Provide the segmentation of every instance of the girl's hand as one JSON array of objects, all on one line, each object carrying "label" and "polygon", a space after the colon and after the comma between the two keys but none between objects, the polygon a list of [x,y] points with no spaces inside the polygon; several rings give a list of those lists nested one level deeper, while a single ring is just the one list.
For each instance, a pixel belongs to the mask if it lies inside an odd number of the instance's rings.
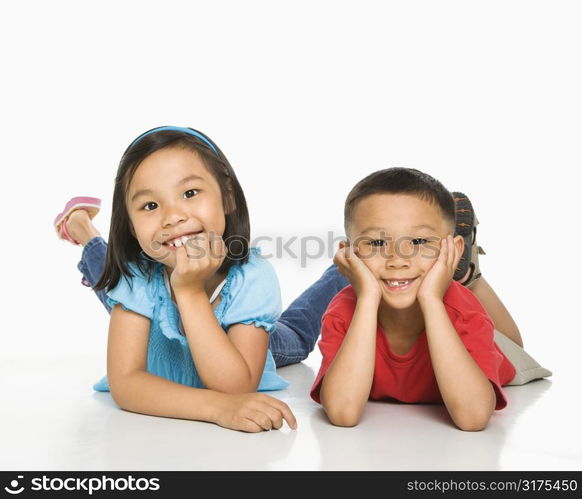
[{"label": "girl's hand", "polygon": [[220,266],[227,254],[226,247],[222,237],[213,233],[209,234],[204,232],[196,235],[191,239],[184,241],[182,246],[176,249],[176,265],[171,274],[170,282],[175,293],[185,289],[204,292],[204,287],[208,278],[213,275]]},{"label": "girl's hand", "polygon": [[419,289],[417,296],[420,303],[429,299],[437,299],[441,302],[452,280],[456,268],[460,259],[461,254],[457,250],[452,235],[449,235],[441,240],[440,254],[426,275]]},{"label": "girl's hand", "polygon": [[370,297],[380,302],[382,294],[382,290],[379,281],[365,264],[358,256],[353,246],[346,241],[342,241],[339,245],[339,248],[335,255],[333,260],[337,267],[339,272],[349,280],[358,298],[365,296]]},{"label": "girl's hand", "polygon": [[272,429],[280,429],[285,419],[290,428],[296,429],[297,425],[295,417],[286,403],[262,393],[228,394],[223,393],[217,408],[217,415],[214,422],[222,427],[247,432],[255,432],[268,431]]}]

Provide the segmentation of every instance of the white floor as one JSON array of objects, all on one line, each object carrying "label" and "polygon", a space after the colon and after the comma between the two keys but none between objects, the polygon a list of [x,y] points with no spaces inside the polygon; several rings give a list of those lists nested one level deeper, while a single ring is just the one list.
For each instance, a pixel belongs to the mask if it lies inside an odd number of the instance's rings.
[{"label": "white floor", "polygon": [[581,432],[577,412],[568,411],[571,392],[556,379],[537,381],[525,386],[507,388],[509,403],[507,409],[495,414],[486,430],[478,433],[465,433],[454,428],[440,406],[370,403],[361,424],[354,428],[337,428],[328,423],[322,410],[307,394],[320,358],[315,351],[306,362],[281,369],[281,374],[291,382],[290,388],[275,394],[290,405],[298,420],[298,429],[249,434],[224,429],[212,424],[139,415],[120,410],[108,394],[92,392],[91,386],[103,373],[104,360],[100,357],[42,359],[26,357],[0,357],[0,372],[2,403],[0,434],[0,470],[361,470],[582,470]]},{"label": "white floor", "polygon": [[[310,399],[308,393],[321,359],[317,348],[305,362],[279,370],[290,382],[290,388],[273,394],[288,403],[298,419],[298,428],[247,435],[207,423],[151,417],[125,412],[116,407],[109,394],[94,393],[91,386],[105,374],[108,316],[89,288],[80,285],[80,275],[74,265],[80,251],[60,245],[51,257],[55,263],[44,270],[44,281],[12,278],[18,296],[27,296],[27,300],[15,300],[5,311],[0,337],[0,470],[437,470],[582,470],[582,440],[579,357],[582,346],[582,335],[576,332],[577,289],[540,294],[530,280],[514,283],[511,276],[491,265],[487,274],[520,325],[528,353],[555,374],[552,378],[506,389],[509,400],[509,407],[495,414],[485,432],[462,433],[451,424],[442,406],[370,403],[358,428],[338,428],[328,423],[321,407]],[[331,261],[324,258],[301,269],[295,261],[272,260],[280,280],[284,307],[319,276]],[[33,315],[26,303],[38,304]]]}]

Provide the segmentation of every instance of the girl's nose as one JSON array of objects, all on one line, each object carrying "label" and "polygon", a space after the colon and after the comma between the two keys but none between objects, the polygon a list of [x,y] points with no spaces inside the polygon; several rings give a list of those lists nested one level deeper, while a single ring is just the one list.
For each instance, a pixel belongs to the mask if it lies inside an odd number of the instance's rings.
[{"label": "girl's nose", "polygon": [[186,220],[187,218],[186,214],[182,211],[177,208],[168,208],[164,213],[162,224],[163,227],[166,227],[178,224]]}]

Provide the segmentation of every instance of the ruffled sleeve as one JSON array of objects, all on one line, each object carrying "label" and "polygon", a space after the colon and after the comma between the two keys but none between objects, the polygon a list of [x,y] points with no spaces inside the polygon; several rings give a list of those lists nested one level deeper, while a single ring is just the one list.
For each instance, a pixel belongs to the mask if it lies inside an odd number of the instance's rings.
[{"label": "ruffled sleeve", "polygon": [[273,266],[261,256],[259,248],[251,248],[248,263],[232,268],[229,277],[228,287],[226,286],[226,296],[222,297],[223,312],[221,321],[221,325],[226,332],[230,326],[238,323],[247,324],[253,324],[257,327],[263,327],[269,334],[275,328],[275,324],[281,313],[282,306],[279,282]]},{"label": "ruffled sleeve", "polygon": [[112,308],[119,303],[125,310],[130,310],[146,317],[152,320],[155,302],[152,291],[152,286],[148,279],[139,269],[134,263],[128,265],[134,277],[129,278],[122,276],[116,287],[107,292],[107,302]]}]

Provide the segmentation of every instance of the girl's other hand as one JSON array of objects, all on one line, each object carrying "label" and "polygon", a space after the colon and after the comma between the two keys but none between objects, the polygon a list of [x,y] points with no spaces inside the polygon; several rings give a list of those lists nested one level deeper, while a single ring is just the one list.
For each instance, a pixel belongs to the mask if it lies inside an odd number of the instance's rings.
[{"label": "girl's other hand", "polygon": [[231,429],[248,432],[255,432],[268,431],[272,429],[280,429],[284,419],[291,429],[296,429],[297,425],[296,419],[287,404],[273,397],[260,393],[228,394],[222,393],[214,422],[220,426]]},{"label": "girl's other hand", "polygon": [[339,248],[335,255],[333,260],[341,274],[349,280],[358,298],[364,296],[369,296],[380,301],[383,293],[378,280],[363,261],[359,257],[356,253],[353,246],[346,241],[339,242]]},{"label": "girl's other hand", "polygon": [[173,290],[176,292],[187,289],[187,290],[204,292],[204,287],[206,282],[219,268],[227,254],[226,246],[221,236],[216,234],[203,232],[190,239],[183,241],[183,245],[176,249],[176,265],[171,274],[170,281]]}]

